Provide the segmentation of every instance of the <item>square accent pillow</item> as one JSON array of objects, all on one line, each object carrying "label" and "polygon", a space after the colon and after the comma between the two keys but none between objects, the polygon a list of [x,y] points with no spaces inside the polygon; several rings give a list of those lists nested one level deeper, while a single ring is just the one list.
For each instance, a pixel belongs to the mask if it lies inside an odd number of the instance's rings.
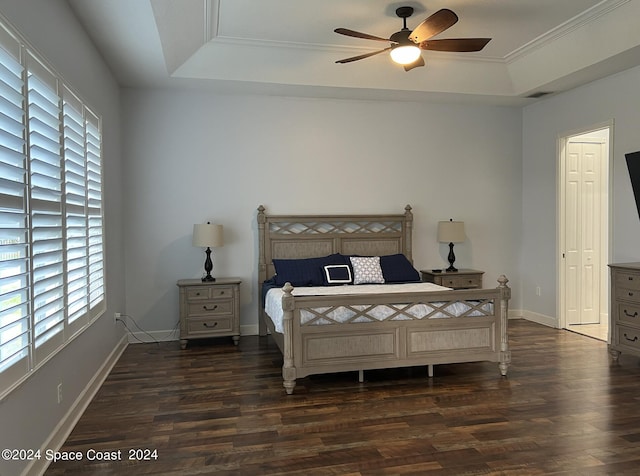
[{"label": "square accent pillow", "polygon": [[352,277],[351,268],[346,263],[341,265],[325,265],[323,269],[324,271],[324,284],[327,285],[348,284],[352,283]]},{"label": "square accent pillow", "polygon": [[354,284],[382,284],[385,282],[380,263],[380,256],[375,257],[350,257],[354,273]]}]

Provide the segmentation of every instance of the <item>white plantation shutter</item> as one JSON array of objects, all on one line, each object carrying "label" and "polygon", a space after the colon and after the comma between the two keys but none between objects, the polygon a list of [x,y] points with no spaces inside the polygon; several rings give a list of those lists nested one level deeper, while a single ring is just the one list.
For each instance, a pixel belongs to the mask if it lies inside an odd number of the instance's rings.
[{"label": "white plantation shutter", "polygon": [[66,87],[63,96],[63,105],[65,180],[65,211],[67,254],[67,292],[68,322],[70,326],[82,325],[76,320],[87,315],[89,288],[87,196],[87,176],[85,152],[85,130],[82,103]]},{"label": "white plantation shutter", "polygon": [[0,396],[9,391],[105,310],[102,171],[101,121],[68,86],[7,27],[0,23]]},{"label": "white plantation shutter", "polygon": [[93,313],[98,312],[102,309],[96,307],[101,303],[104,307],[104,265],[103,218],[102,199],[101,132],[99,118],[86,110],[86,133],[87,147],[86,151],[87,165],[88,217],[89,249],[90,297],[90,306]]},{"label": "white plantation shutter", "polygon": [[20,62],[20,44],[4,30],[0,28],[0,373],[3,383],[17,380],[29,370],[30,317],[29,244],[27,210],[27,187],[26,183],[27,167],[25,156],[26,149],[23,98],[23,67]]},{"label": "white plantation shutter", "polygon": [[[65,312],[64,265],[62,202],[61,117],[60,103],[55,76],[29,54],[28,59],[27,91],[28,111],[28,134],[30,165],[30,197],[32,240],[34,337],[36,350],[36,364],[63,343],[63,336]],[[42,351],[38,349],[55,337]]]}]

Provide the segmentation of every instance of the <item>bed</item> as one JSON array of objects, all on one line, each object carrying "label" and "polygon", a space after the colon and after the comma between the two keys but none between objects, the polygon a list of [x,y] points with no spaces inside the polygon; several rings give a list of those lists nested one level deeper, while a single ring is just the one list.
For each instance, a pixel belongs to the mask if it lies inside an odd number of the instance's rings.
[{"label": "bed", "polygon": [[[505,377],[511,359],[507,331],[508,302],[511,296],[505,275],[499,277],[495,288],[453,290],[420,282],[386,284],[340,284],[343,272],[354,274],[350,279],[353,283],[361,264],[396,263],[398,259],[412,263],[412,209],[408,204],[402,214],[356,215],[268,215],[264,206],[259,206],[257,217],[259,248],[258,290],[270,282],[273,289],[263,292],[259,310],[259,333],[263,336],[269,332],[283,354],[283,385],[288,395],[293,393],[297,379],[317,374],[357,371],[361,382],[365,370],[427,365],[429,377],[433,376],[433,365],[467,362],[489,361],[498,363],[499,373]],[[319,287],[300,280],[294,287],[290,281],[282,283],[290,275],[282,272],[284,264],[315,263],[330,263],[318,269],[325,282]],[[385,277],[391,277],[391,268],[384,265]],[[340,264],[349,263],[349,270]]]}]

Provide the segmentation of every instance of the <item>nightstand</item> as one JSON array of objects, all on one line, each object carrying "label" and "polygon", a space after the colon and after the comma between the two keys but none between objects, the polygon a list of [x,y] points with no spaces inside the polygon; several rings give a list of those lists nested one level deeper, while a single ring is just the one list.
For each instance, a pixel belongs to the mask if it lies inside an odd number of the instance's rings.
[{"label": "nightstand", "polygon": [[485,272],[471,269],[460,269],[456,272],[448,272],[444,270],[441,272],[437,273],[430,270],[421,270],[422,281],[427,282],[431,282],[439,285],[456,289],[482,288],[482,277]]},{"label": "nightstand", "polygon": [[180,348],[185,349],[189,339],[231,336],[235,345],[238,345],[240,335],[239,326],[239,308],[240,296],[239,287],[241,280],[237,278],[218,278],[213,282],[204,282],[199,279],[186,279],[178,281],[180,308]]}]

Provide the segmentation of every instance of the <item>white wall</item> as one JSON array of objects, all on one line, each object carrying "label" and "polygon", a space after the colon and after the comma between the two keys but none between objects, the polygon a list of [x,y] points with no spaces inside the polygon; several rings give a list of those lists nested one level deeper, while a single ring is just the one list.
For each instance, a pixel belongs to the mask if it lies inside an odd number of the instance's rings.
[{"label": "white wall", "polygon": [[[553,319],[557,319],[557,258],[556,253],[557,231],[557,139],[575,130],[582,130],[613,120],[613,171],[611,179],[611,193],[613,204],[611,219],[613,229],[610,262],[640,261],[640,222],[632,191],[624,154],[640,150],[640,96],[637,91],[640,80],[640,68],[635,68],[528,106],[523,110],[523,153],[522,300],[524,309]],[[538,284],[548,290],[539,297],[535,296],[535,288]]]},{"label": "white wall", "polygon": [[[436,221],[451,218],[465,221],[468,240],[456,246],[457,266],[486,270],[485,285],[493,287],[500,273],[512,277],[517,288],[521,201],[521,113],[519,109],[482,106],[292,98],[257,96],[221,96],[201,91],[184,92],[129,90],[123,91],[123,115],[126,127],[125,140],[126,255],[127,311],[147,331],[171,330],[178,321],[177,279],[201,277],[205,252],[191,246],[192,224],[212,220],[225,226],[225,247],[214,250],[214,275],[242,277],[241,324],[245,333],[254,331],[257,324],[257,261],[256,208],[262,203],[273,214],[325,212],[402,213],[405,205],[412,204],[414,215],[414,262],[418,268],[444,267],[449,247],[436,243]],[[512,307],[520,307],[516,291]]]},{"label": "white wall", "polygon": [[[86,102],[103,117],[105,203],[107,294],[107,312],[89,328],[0,403],[0,448],[43,449],[56,430],[64,430],[65,418],[74,414],[74,402],[83,397],[82,393],[121,340],[124,332],[113,324],[113,311],[124,308],[124,254],[120,244],[122,237],[122,199],[116,191],[121,188],[122,172],[119,96],[119,90],[110,73],[84,33],[64,0],[2,0],[0,11],[81,95]],[[0,460],[0,475],[18,475],[26,468],[26,462],[9,462]],[[63,382],[63,403],[57,404],[57,386]]]}]

